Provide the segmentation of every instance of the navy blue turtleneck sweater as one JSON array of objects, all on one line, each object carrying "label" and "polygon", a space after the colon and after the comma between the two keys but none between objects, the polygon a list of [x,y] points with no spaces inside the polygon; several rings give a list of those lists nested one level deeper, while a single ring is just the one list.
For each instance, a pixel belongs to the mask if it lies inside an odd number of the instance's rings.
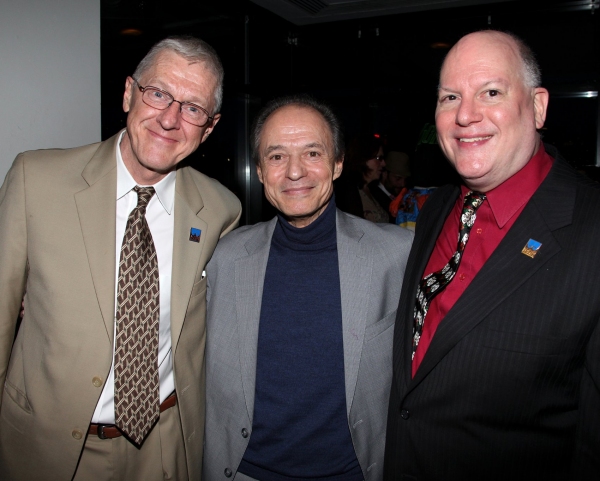
[{"label": "navy blue turtleneck sweater", "polygon": [[274,230],[264,282],[258,341],[254,413],[251,437],[238,471],[261,481],[325,480],[330,481],[362,481],[363,475],[354,451],[347,420],[345,386],[340,286],[336,234],[336,210],[333,198],[321,216],[305,228],[295,228],[280,216]]}]

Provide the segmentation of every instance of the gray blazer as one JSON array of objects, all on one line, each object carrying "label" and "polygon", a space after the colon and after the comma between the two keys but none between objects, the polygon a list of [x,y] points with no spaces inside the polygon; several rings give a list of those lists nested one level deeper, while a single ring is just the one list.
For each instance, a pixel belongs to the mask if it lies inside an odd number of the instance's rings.
[{"label": "gray blazer", "polygon": [[[412,232],[393,225],[375,224],[339,211],[336,216],[342,312],[346,399],[349,427],[357,456],[366,481],[382,480],[387,407],[391,381],[393,328],[404,271],[413,236]],[[238,229],[220,241],[207,268],[208,283],[207,346],[207,387],[205,445],[203,481],[233,480],[250,438],[254,406],[257,347],[263,284],[272,236],[277,219]]]}]

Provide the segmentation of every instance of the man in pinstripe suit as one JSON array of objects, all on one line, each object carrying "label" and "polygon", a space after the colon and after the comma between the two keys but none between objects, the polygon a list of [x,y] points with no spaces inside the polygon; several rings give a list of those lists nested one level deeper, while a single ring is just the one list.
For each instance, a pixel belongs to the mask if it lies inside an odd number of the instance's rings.
[{"label": "man in pinstripe suit", "polygon": [[[389,410],[384,476],[388,480],[532,480],[598,479],[600,466],[600,299],[596,292],[600,269],[600,190],[574,171],[552,146],[544,146],[537,131],[544,124],[549,94],[540,84],[540,70],[530,49],[513,35],[494,31],[482,31],[465,36],[449,51],[441,70],[436,116],[439,144],[463,180],[463,185],[442,187],[429,198],[419,218],[400,300],[394,339],[394,371]],[[484,201],[477,208],[473,227],[457,248],[457,231],[466,221],[463,203],[472,191]],[[445,284],[437,273],[449,276],[451,281],[434,293],[432,286]],[[455,267],[443,269],[453,256]]]}]

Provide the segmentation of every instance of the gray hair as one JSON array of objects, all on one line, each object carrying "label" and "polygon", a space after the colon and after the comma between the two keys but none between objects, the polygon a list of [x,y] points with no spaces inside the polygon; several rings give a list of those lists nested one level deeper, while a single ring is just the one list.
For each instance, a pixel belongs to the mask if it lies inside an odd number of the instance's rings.
[{"label": "gray hair", "polygon": [[277,98],[270,101],[261,109],[254,122],[251,132],[252,154],[257,166],[260,162],[260,140],[264,126],[268,118],[278,110],[287,106],[296,106],[302,108],[312,109],[320,115],[328,126],[332,136],[334,152],[334,159],[336,162],[343,159],[345,150],[343,133],[340,121],[329,106],[316,100],[311,96],[304,94],[298,94]]},{"label": "gray hair", "polygon": [[521,38],[510,32],[503,32],[511,38],[516,44],[523,66],[522,74],[525,85],[530,88],[534,88],[541,87],[541,69],[533,51]]},{"label": "gray hair", "polygon": [[215,108],[211,115],[219,112],[222,104],[223,86],[224,70],[221,62],[216,52],[209,44],[198,38],[190,36],[170,36],[156,43],[139,63],[133,75],[134,79],[139,79],[144,73],[154,65],[157,56],[165,50],[170,50],[180,55],[191,62],[196,62],[205,63],[206,67],[215,75],[217,82],[217,86],[214,94]]}]

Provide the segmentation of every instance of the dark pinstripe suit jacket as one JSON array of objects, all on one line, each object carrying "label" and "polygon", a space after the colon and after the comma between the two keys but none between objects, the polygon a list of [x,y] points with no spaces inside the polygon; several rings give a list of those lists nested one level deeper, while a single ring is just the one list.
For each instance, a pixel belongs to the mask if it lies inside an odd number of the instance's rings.
[{"label": "dark pinstripe suit jacket", "polygon": [[[447,186],[432,194],[419,217],[413,247],[409,258],[397,316],[394,343],[394,374],[389,410],[385,464],[385,480],[528,480],[600,479],[600,258],[600,188],[577,174],[550,145],[546,151],[556,159],[551,171],[489,260],[441,323],[415,376],[411,380],[411,348],[414,301],[417,286],[445,220],[460,193],[456,186]],[[534,259],[520,252],[530,238],[543,243]]]}]

